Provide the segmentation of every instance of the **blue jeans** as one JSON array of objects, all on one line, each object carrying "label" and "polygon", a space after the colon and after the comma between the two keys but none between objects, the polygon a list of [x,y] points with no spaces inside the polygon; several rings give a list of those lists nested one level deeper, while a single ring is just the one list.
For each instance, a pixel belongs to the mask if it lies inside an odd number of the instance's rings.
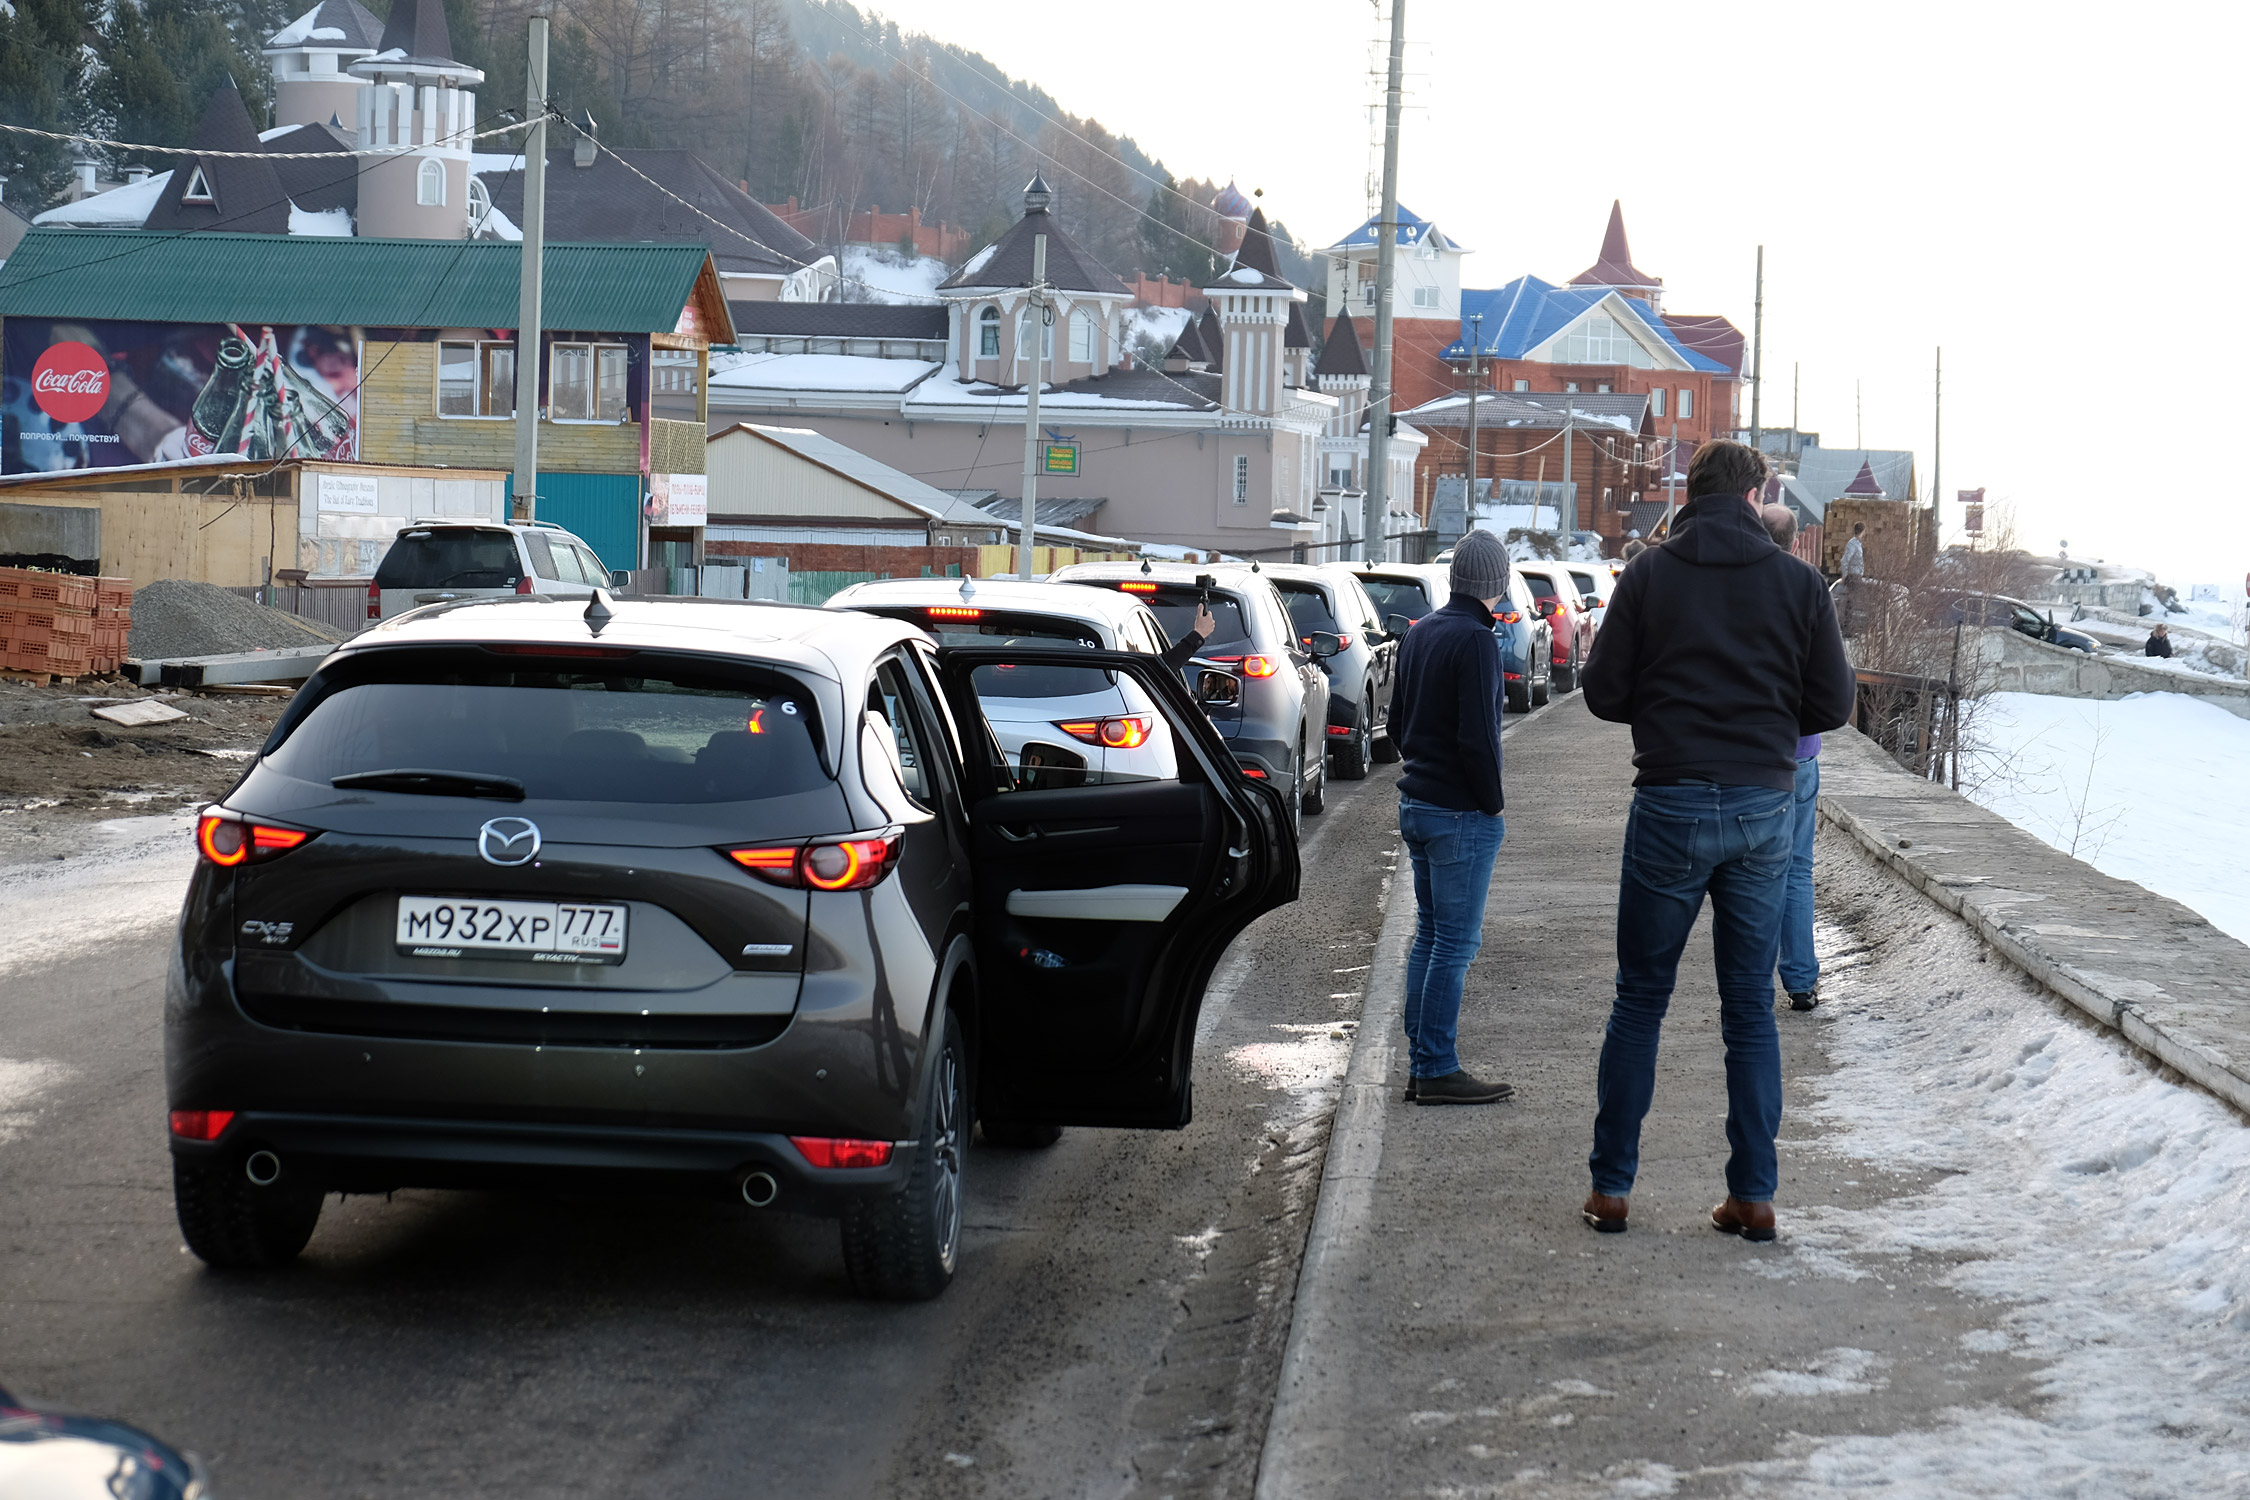
[{"label": "blue jeans", "polygon": [[1411,859],[1417,912],[1416,934],[1408,959],[1402,1022],[1410,1044],[1411,1077],[1440,1078],[1460,1070],[1456,1047],[1459,1008],[1467,969],[1481,948],[1483,919],[1493,869],[1504,834],[1504,817],[1473,811],[1459,811],[1401,796],[1399,826]]},{"label": "blue jeans", "polygon": [[1617,928],[1616,996],[1599,1062],[1594,1146],[1589,1162],[1595,1192],[1628,1196],[1636,1178],[1641,1125],[1651,1103],[1660,1030],[1676,980],[1678,960],[1708,891],[1712,901],[1714,953],[1729,1102],[1726,1132],[1732,1150],[1726,1172],[1729,1193],[1745,1202],[1771,1202],[1777,1181],[1775,1139],[1783,1103],[1772,982],[1791,853],[1792,794],[1770,788],[1700,785],[1640,787],[1636,792],[1625,831]]},{"label": "blue jeans", "polygon": [[1792,994],[1813,991],[1820,976],[1813,935],[1814,907],[1812,878],[1816,824],[1816,803],[1820,782],[1818,758],[1813,757],[1798,761],[1793,796],[1793,842],[1779,946],[1778,969],[1783,988]]}]

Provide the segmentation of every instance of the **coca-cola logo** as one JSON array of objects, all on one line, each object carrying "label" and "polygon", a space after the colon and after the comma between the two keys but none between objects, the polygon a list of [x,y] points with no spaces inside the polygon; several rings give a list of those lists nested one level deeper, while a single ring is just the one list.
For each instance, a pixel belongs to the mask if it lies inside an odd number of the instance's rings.
[{"label": "coca-cola logo", "polygon": [[62,342],[49,347],[38,359],[31,374],[34,400],[48,416],[59,422],[81,422],[96,416],[108,399],[111,375],[103,354],[81,342]]}]

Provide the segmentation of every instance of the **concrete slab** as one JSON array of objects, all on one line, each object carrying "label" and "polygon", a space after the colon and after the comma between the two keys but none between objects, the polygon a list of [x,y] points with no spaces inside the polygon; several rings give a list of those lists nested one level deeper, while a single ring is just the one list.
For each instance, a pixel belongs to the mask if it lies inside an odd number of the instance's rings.
[{"label": "concrete slab", "polygon": [[2250,1112],[2250,949],[2179,904],[2074,859],[1939,784],[1912,777],[1864,735],[1848,731],[1830,737],[1823,749],[1821,815],[1911,885],[1961,917],[2006,958],[2092,1017],[2238,1109]]}]

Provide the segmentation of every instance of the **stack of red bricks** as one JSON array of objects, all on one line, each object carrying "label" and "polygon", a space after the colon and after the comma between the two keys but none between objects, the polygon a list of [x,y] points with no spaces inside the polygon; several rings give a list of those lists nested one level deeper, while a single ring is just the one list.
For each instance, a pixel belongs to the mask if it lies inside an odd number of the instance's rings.
[{"label": "stack of red bricks", "polygon": [[109,577],[89,578],[34,569],[0,568],[0,667],[10,671],[68,677],[116,670],[124,655],[130,626],[130,580]]}]

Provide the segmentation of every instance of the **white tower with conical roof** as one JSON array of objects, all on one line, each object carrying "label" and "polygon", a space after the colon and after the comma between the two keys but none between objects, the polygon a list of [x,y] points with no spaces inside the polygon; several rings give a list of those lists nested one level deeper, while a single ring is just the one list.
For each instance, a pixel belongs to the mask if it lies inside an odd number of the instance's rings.
[{"label": "white tower with conical roof", "polygon": [[350,65],[376,52],[384,25],[356,0],[319,0],[318,4],[272,36],[262,50],[271,67],[274,84],[274,123],[278,126],[318,125],[355,116],[361,83],[350,74]]},{"label": "white tower with conical roof", "polygon": [[444,239],[466,238],[470,225],[470,154],[476,126],[474,85],[483,82],[483,72],[453,59],[442,0],[396,0],[376,52],[352,64],[349,72],[364,81],[357,98],[358,144],[362,150],[408,147],[390,155],[361,157],[356,230],[362,236]]}]

